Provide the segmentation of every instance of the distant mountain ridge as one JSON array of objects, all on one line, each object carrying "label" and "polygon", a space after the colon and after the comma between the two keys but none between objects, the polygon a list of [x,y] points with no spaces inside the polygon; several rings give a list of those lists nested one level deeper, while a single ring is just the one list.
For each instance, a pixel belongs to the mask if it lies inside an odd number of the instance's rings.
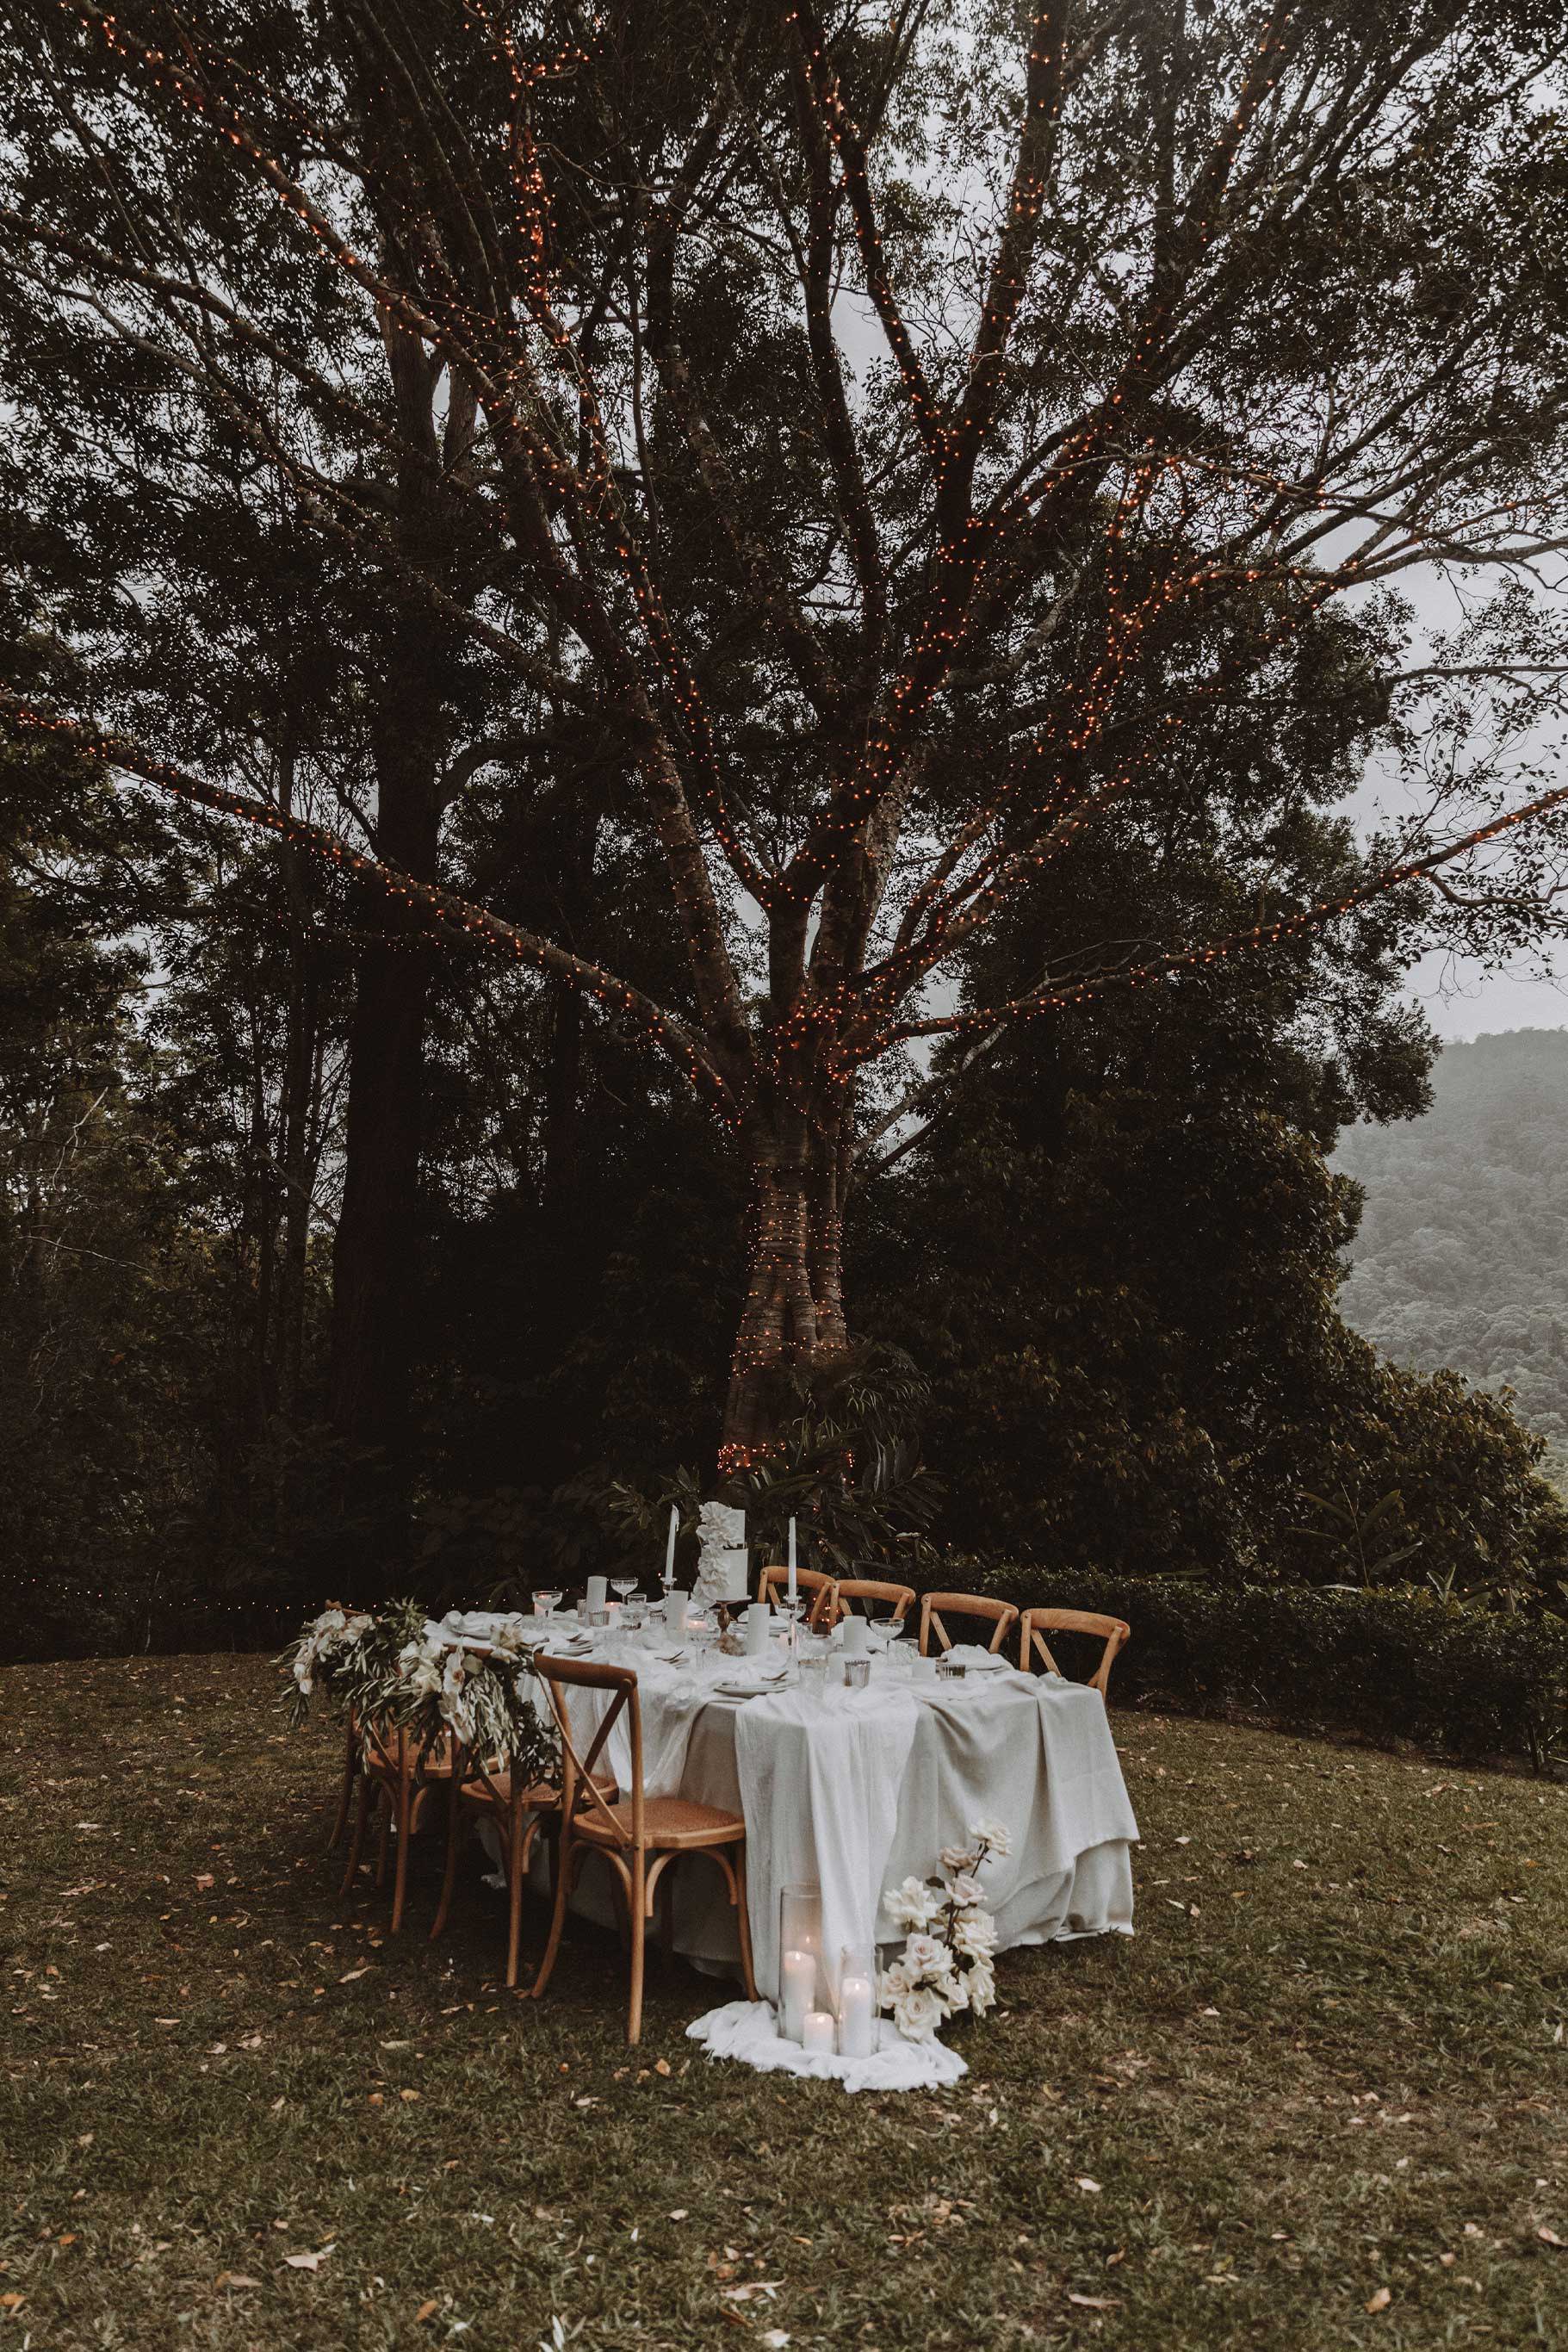
[{"label": "distant mountain ridge", "polygon": [[1568,1028],[1516,1030],[1445,1047],[1433,1071],[1433,1108],[1417,1120],[1385,1127],[1358,1126],[1343,1135],[1333,1164],[1362,1182],[1367,1200],[1341,1303],[1347,1321],[1396,1361],[1427,1371],[1451,1365],[1479,1386],[1515,1388],[1521,1418],[1552,1441],[1554,1454],[1568,1448]]}]

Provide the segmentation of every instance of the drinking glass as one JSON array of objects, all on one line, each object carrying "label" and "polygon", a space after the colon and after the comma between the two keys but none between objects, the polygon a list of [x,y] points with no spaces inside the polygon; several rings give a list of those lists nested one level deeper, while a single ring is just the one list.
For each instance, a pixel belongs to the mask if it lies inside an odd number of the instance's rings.
[{"label": "drinking glass", "polygon": [[629,1576],[616,1576],[610,1579],[611,1587],[624,1604],[637,1589],[639,1579],[635,1574]]},{"label": "drinking glass", "polygon": [[560,1603],[562,1597],[560,1589],[535,1589],[530,1595],[535,1613],[548,1622]]}]

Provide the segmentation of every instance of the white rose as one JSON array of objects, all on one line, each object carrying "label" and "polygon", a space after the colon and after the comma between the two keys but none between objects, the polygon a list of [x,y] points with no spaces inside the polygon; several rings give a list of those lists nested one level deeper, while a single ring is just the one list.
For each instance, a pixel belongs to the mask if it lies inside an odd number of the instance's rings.
[{"label": "white rose", "polygon": [[984,1899],[984,1890],[977,1878],[968,1873],[959,1873],[953,1877],[951,1890],[953,1897],[959,1905],[969,1907],[981,1904]]},{"label": "white rose", "polygon": [[951,1958],[946,1944],[929,1934],[916,1932],[909,1936],[904,1946],[904,1963],[913,1980],[936,1979],[947,1972],[951,1965]]},{"label": "white rose", "polygon": [[948,1846],[941,1850],[939,1860],[944,1870],[949,1873],[965,1872],[976,1866],[977,1859],[977,1852],[971,1847]]},{"label": "white rose", "polygon": [[982,1821],[970,1824],[969,1835],[977,1842],[984,1841],[993,1853],[1004,1858],[1011,1852],[1010,1834],[1003,1824],[994,1822]]},{"label": "white rose", "polygon": [[996,2003],[996,1985],[994,1969],[989,1959],[982,1958],[975,1960],[967,1973],[966,1984],[968,2005],[974,2016],[984,2016]]},{"label": "white rose", "polygon": [[909,1875],[898,1888],[884,1890],[883,1906],[888,1916],[896,1927],[906,1931],[925,1927],[939,1906],[939,1898],[925,1881]]},{"label": "white rose", "polygon": [[881,1981],[880,2005],[884,2008],[891,2007],[912,1990],[913,1981],[906,1969],[901,1961],[894,1961],[883,1972]]},{"label": "white rose", "polygon": [[997,1928],[993,1916],[981,1909],[968,1909],[959,1914],[954,1925],[952,1940],[956,1950],[964,1957],[971,1959],[988,1958],[995,1951],[997,1944]]},{"label": "white rose", "polygon": [[935,1990],[928,1987],[915,1987],[894,2002],[894,2014],[896,2028],[905,2038],[915,2041],[928,2041],[934,2038],[936,2027],[943,2021],[947,2012],[945,2004]]}]

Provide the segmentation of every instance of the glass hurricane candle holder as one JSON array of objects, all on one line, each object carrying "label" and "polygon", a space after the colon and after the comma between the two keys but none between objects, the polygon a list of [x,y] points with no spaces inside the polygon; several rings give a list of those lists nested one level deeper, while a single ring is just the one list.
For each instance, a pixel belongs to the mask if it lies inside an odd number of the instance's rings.
[{"label": "glass hurricane candle holder", "polygon": [[779,2026],[785,2039],[801,2042],[806,2013],[827,2005],[821,1962],[822,1913],[821,1888],[815,1882],[783,1885],[779,1897]]}]

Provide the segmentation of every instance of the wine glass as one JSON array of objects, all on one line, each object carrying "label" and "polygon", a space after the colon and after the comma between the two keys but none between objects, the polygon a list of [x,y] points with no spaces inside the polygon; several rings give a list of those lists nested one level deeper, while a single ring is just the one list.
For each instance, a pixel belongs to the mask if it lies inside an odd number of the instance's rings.
[{"label": "wine glass", "polygon": [[609,1579],[612,1589],[624,1604],[637,1589],[639,1580],[636,1574],[615,1576]]},{"label": "wine glass", "polygon": [[535,1614],[546,1621],[547,1626],[562,1600],[562,1591],[559,1589],[543,1588],[532,1591],[531,1598]]}]

